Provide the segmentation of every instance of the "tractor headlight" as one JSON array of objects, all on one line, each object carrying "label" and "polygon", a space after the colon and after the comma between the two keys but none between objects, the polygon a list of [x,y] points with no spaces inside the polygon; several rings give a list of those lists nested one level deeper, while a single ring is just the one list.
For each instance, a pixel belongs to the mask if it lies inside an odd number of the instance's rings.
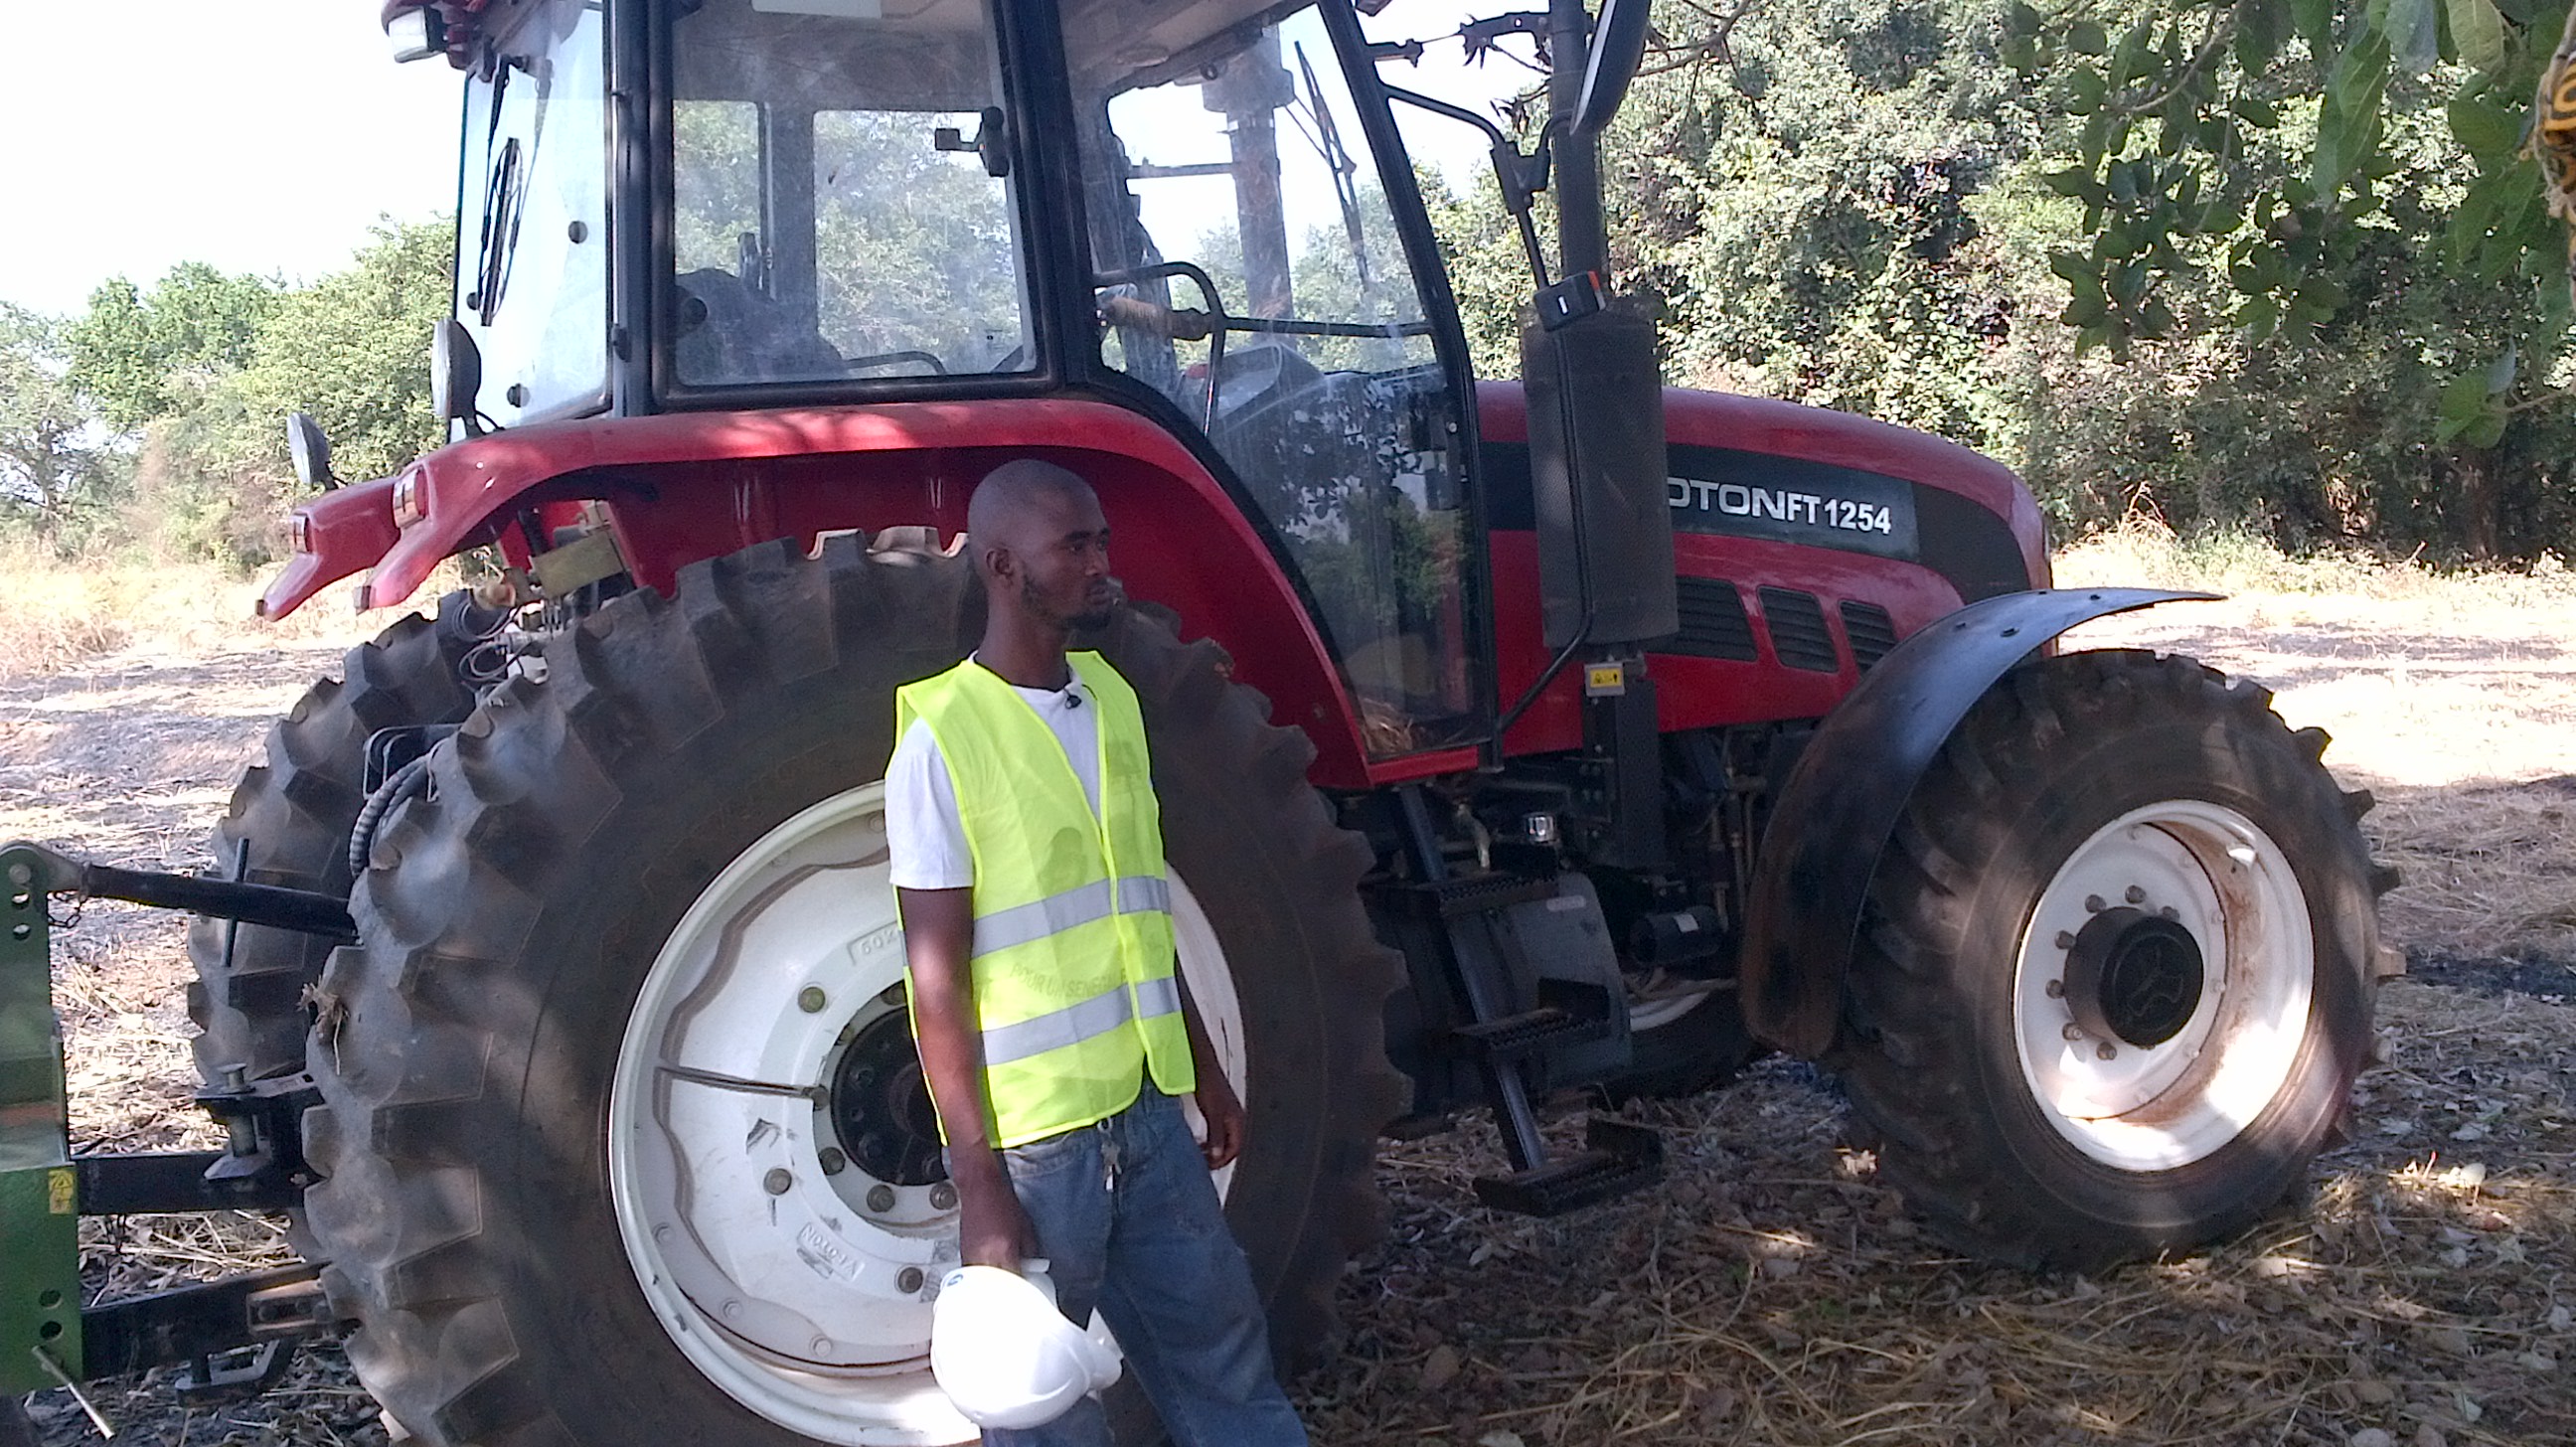
[{"label": "tractor headlight", "polygon": [[427,511],[426,493],[422,486],[420,473],[415,469],[401,474],[395,481],[392,493],[392,516],[398,528],[406,527],[425,519]]},{"label": "tractor headlight", "polygon": [[405,63],[445,54],[445,28],[431,9],[423,6],[399,11],[386,18],[384,27],[397,63]]}]

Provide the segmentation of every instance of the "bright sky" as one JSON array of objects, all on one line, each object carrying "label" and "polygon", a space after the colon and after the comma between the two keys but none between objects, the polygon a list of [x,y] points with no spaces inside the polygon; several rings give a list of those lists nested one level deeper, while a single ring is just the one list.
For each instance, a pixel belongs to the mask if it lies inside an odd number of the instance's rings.
[{"label": "bright sky", "polygon": [[[345,264],[381,214],[411,221],[452,211],[461,79],[440,61],[394,65],[379,25],[380,0],[267,0],[253,7],[209,7],[200,0],[90,0],[90,4],[12,5],[8,41],[21,62],[0,91],[0,134],[13,138],[3,172],[10,194],[26,203],[0,231],[0,300],[54,313],[78,312],[97,283],[119,273],[145,286],[181,261],[202,260],[228,270],[309,280]],[[1391,79],[1468,105],[1534,78],[1499,59],[1480,71],[1459,67],[1456,42],[1438,45],[1421,69],[1391,64]],[[1462,126],[1399,110],[1417,154],[1463,182],[1483,145]],[[1460,0],[1404,0],[1369,25],[1377,36],[1445,36],[1472,7]]]},{"label": "bright sky", "polygon": [[207,5],[200,0],[90,0],[63,4],[9,4],[8,41],[15,63],[0,93],[0,134],[11,138],[0,172],[16,205],[0,233],[0,299],[56,314],[80,311],[95,284],[120,272],[145,286],[182,260],[306,281],[344,265],[381,213],[410,221],[452,211],[461,78],[441,61],[395,66],[379,24],[380,0],[265,0],[254,6]]}]

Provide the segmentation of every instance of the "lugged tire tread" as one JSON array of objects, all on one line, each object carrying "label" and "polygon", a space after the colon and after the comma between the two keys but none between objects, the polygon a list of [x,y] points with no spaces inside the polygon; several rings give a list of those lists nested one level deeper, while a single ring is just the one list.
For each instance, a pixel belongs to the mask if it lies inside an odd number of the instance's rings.
[{"label": "lugged tire tread", "polygon": [[[2368,879],[2368,854],[2351,822],[2361,813],[2317,763],[2317,730],[2293,734],[2271,709],[2269,690],[2184,659],[2137,650],[2106,650],[2057,656],[2020,667],[1974,707],[1917,788],[1875,877],[1847,987],[1845,1027],[1827,1060],[1847,1085],[1860,1143],[1877,1148],[1879,1170],[1944,1239],[1991,1260],[2033,1269],[2091,1269],[2176,1244],[2122,1235],[2107,1224],[2070,1219],[2013,1176],[1993,1103],[1979,1096],[1977,1047],[1953,993],[1974,970],[2012,970],[2011,959],[1967,961],[1968,915],[2021,810],[2032,810],[2051,759],[2081,747],[2090,733],[2141,717],[2241,730],[2250,770],[2274,788],[2298,792],[2294,806],[2342,852],[2318,867]],[[2357,980],[2365,1024],[2371,983]],[[2254,1202],[2237,1215],[2250,1219],[2270,1202]]]},{"label": "lugged tire tread", "polygon": [[[247,768],[212,836],[213,870],[229,879],[240,842],[249,840],[248,880],[344,896],[352,885],[345,859],[349,834],[360,809],[364,745],[377,728],[459,720],[473,703],[442,657],[430,618],[416,613],[394,621],[374,640],[349,650],[339,679],[319,679],[271,729],[266,740],[267,763]],[[302,988],[315,978],[330,947],[313,937],[255,926],[240,926],[230,967],[223,958],[228,923],[198,916],[190,921],[187,946],[197,975],[188,990],[188,1011],[199,1032],[192,1046],[201,1080],[218,1085],[227,1067],[244,1066],[254,1081],[303,1069],[306,1025]]]}]

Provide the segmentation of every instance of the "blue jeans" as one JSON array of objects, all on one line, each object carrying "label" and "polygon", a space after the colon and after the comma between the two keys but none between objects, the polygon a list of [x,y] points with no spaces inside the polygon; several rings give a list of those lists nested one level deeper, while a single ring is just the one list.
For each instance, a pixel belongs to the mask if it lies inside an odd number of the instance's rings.
[{"label": "blue jeans", "polygon": [[[1178,1447],[1303,1447],[1309,1439],[1276,1380],[1262,1311],[1244,1255],[1223,1219],[1211,1177],[1179,1105],[1147,1082],[1134,1106],[1100,1123],[1003,1152],[1005,1164],[1069,1320],[1087,1324],[1095,1307],[1117,1338],[1127,1364]],[[1101,1400],[1093,1395],[1041,1429],[984,1431],[984,1447],[1109,1447],[1111,1439]]]}]

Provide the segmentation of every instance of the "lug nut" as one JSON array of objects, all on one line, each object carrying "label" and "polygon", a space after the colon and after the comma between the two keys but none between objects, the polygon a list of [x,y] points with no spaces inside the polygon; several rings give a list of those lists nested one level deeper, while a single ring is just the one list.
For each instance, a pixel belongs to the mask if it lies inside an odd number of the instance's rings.
[{"label": "lug nut", "polygon": [[2157,911],[2158,916],[2166,920],[2178,920],[2179,916],[2178,908],[2171,906],[2163,906]]},{"label": "lug nut", "polygon": [[2068,1042],[2079,1042],[2086,1038],[2084,1032],[2080,1026],[2070,1021],[2062,1027],[2062,1038]]},{"label": "lug nut", "polygon": [[2133,905],[2143,903],[2146,897],[2146,893],[2141,886],[2132,884],[2124,892],[2124,898],[2126,902]]},{"label": "lug nut", "polygon": [[899,982],[883,990],[878,997],[881,1003],[891,1006],[900,1006],[906,1002],[905,985]]},{"label": "lug nut", "polygon": [[2085,908],[2090,913],[2099,913],[2108,907],[2106,902],[2100,895],[2087,895],[2085,902]]},{"label": "lug nut", "polygon": [[2045,992],[2050,999],[2062,999],[2066,993],[2064,982],[2057,979],[2046,981]]},{"label": "lug nut", "polygon": [[2118,1052],[2115,1046],[2108,1042],[2103,1042],[2097,1046],[2095,1054],[2098,1060],[2109,1061],[2115,1058]]},{"label": "lug nut", "polygon": [[2070,950],[2077,942],[2077,937],[2074,933],[2066,931],[2059,931],[2055,937],[2054,943],[2057,949],[2064,950]]},{"label": "lug nut", "polygon": [[945,1211],[955,1208],[957,1198],[955,1189],[952,1184],[944,1181],[931,1186],[930,1203],[934,1210]]},{"label": "lug nut", "polygon": [[798,994],[798,1005],[803,1012],[810,1014],[821,1013],[826,1007],[829,998],[820,987],[810,985],[803,988]]},{"label": "lug nut", "polygon": [[869,1190],[866,1199],[868,1209],[881,1214],[890,1211],[895,1207],[897,1199],[895,1190],[890,1186],[880,1183]]},{"label": "lug nut", "polygon": [[826,1176],[834,1176],[846,1169],[848,1162],[845,1154],[838,1147],[825,1147],[819,1153],[819,1164]]},{"label": "lug nut", "polygon": [[784,1168],[771,1168],[764,1177],[764,1188],[770,1195],[783,1195],[792,1188],[794,1181],[792,1173]]},{"label": "lug nut", "polygon": [[925,1279],[924,1273],[918,1268],[906,1266],[899,1271],[896,1282],[899,1291],[908,1294],[918,1292],[923,1286]]}]

